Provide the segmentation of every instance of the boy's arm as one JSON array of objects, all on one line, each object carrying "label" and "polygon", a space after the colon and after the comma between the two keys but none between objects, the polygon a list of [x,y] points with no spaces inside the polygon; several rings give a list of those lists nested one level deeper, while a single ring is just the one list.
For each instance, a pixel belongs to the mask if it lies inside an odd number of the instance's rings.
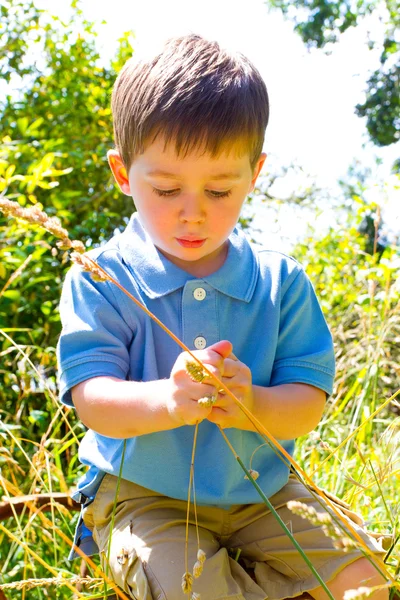
[{"label": "boy's arm", "polygon": [[[233,355],[224,360],[222,381],[228,388],[276,439],[286,440],[291,439],[307,434],[315,428],[321,417],[326,403],[326,392],[317,387],[308,384],[298,383],[290,383],[267,387],[252,385],[252,377],[250,369]],[[207,419],[225,428],[233,427],[244,430],[257,431],[255,427],[237,404],[228,395],[219,394],[217,402]]]},{"label": "boy's arm", "polygon": [[[267,388],[260,386],[253,385],[253,414],[275,438],[283,440],[294,439],[310,432],[318,425],[325,407],[326,393],[322,390],[310,385],[299,383],[290,383]],[[242,429],[254,431],[257,430],[247,418],[247,426]]]},{"label": "boy's arm", "polygon": [[[192,425],[208,417],[212,409],[199,404],[198,400],[206,395],[217,393],[215,387],[210,384],[193,381],[187,371],[186,364],[190,357],[186,352],[181,352],[175,362],[168,379],[146,382],[128,381],[110,376],[101,376],[88,379],[72,387],[72,397],[74,405],[82,422],[88,427],[104,436],[123,439],[176,428],[185,425]],[[193,352],[217,377],[221,377],[224,360],[231,352],[233,345],[229,342],[223,340],[207,348]]]},{"label": "boy's arm", "polygon": [[89,428],[104,436],[123,439],[154,432],[176,428],[182,425],[169,413],[165,399],[170,392],[168,388],[169,380],[161,380],[146,382],[127,381],[112,377],[94,377],[72,387],[72,398],[79,417],[84,424]]},{"label": "boy's arm", "polygon": [[[279,334],[274,347],[274,362],[267,386],[253,385],[250,368],[236,358],[233,354],[224,361],[223,381],[233,394],[249,409],[274,437],[281,439],[292,439],[310,432],[319,422],[325,405],[326,395],[332,394],[334,371],[334,352],[332,338],[311,283],[303,269],[297,264],[283,283],[280,294],[280,311]],[[235,427],[240,429],[255,430],[248,419],[232,399],[227,395],[219,395],[217,402],[208,420],[225,427]]]}]

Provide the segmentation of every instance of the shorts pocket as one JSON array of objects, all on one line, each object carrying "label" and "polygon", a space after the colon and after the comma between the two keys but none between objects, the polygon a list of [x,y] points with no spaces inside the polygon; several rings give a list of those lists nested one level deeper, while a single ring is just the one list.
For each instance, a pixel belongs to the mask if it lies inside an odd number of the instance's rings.
[{"label": "shorts pocket", "polygon": [[130,532],[129,520],[125,525],[121,522],[114,525],[114,529],[111,537],[110,552],[109,547],[110,528],[109,525],[95,530],[94,535],[99,548],[99,552],[102,569],[106,574],[108,565],[108,576],[126,593],[132,598],[139,600],[153,600],[150,588],[142,561],[138,554],[140,544],[140,540]]}]

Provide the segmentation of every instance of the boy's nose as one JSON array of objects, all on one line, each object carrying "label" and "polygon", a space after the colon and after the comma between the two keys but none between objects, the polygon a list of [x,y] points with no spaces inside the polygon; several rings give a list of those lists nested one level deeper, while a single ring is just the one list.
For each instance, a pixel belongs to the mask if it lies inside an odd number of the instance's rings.
[{"label": "boy's nose", "polygon": [[186,222],[201,223],[205,221],[205,212],[202,200],[197,196],[193,196],[191,197],[187,197],[184,202],[180,212],[180,219],[182,222]]}]

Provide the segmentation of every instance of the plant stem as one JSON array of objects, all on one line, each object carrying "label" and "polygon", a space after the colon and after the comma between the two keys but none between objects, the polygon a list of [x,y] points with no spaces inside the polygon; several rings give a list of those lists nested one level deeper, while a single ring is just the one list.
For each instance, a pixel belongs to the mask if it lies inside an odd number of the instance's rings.
[{"label": "plant stem", "polygon": [[[122,477],[122,471],[123,467],[126,448],[126,439],[124,439],[120,466],[115,494],[113,508],[110,525],[110,532],[107,553],[107,562],[105,571],[106,577],[108,577],[109,569],[109,565],[111,549],[112,534],[114,526],[115,514],[116,506],[119,493],[120,486],[120,482]],[[104,583],[104,597],[106,600],[108,591],[107,584],[107,580]]]},{"label": "plant stem", "polygon": [[266,505],[292,542],[295,547],[301,555],[313,574],[319,582],[326,593],[331,600],[335,600],[325,583],[314,567],[311,562],[302,549],[273,506],[260,487],[251,475],[229,441],[222,428],[218,426],[222,435],[228,446],[234,455],[237,461],[259,494]]},{"label": "plant stem", "polygon": [[[341,522],[340,527],[347,532],[349,531],[358,543],[361,550],[367,559],[381,575],[382,574],[394,583],[393,577],[389,574],[383,561],[378,557],[373,554],[357,531],[347,522],[334,505],[325,494],[311,479],[295,460],[286,450],[269,432],[265,427],[229,389],[226,385],[207,368],[173,332],[168,329],[160,320],[118,282],[93,260],[87,256],[87,261],[96,271],[96,273],[101,275],[114,284],[151,318],[185,351],[199,364],[211,379],[218,389],[223,389],[226,395],[230,397],[239,407],[248,418],[255,428],[265,441],[272,444],[282,455],[281,459],[285,458],[301,475],[311,488],[313,494],[322,505],[321,497],[331,509]],[[388,404],[400,393],[400,389],[390,397],[384,404],[365,420],[363,424],[348,436],[347,440],[354,435],[357,430],[377,414],[384,406]],[[324,462],[329,459],[330,455]]]},{"label": "plant stem", "polygon": [[194,471],[194,461],[197,441],[198,427],[198,421],[195,426],[193,442],[191,461],[190,469],[188,490],[187,509],[186,525],[185,542],[185,573],[189,573],[188,564],[188,549],[189,527],[190,503],[192,483],[193,479]]}]

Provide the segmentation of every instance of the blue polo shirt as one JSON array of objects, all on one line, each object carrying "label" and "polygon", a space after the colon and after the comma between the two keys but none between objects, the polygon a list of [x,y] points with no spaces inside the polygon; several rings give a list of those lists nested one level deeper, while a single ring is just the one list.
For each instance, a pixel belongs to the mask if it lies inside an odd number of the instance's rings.
[{"label": "blue polo shirt", "polygon": [[[223,339],[231,340],[234,354],[251,369],[253,384],[266,387],[298,382],[313,385],[331,395],[334,375],[334,357],[332,339],[311,283],[300,264],[284,254],[254,246],[243,232],[236,227],[230,236],[226,261],[219,270],[210,275],[198,278],[178,268],[158,251],[140,222],[138,214],[134,212],[126,229],[100,248],[90,251],[92,257],[178,336],[192,350],[209,346]],[[81,382],[96,376],[113,376],[124,380],[149,381],[168,378],[181,349],[161,328],[112,283],[94,281],[89,274],[74,265],[66,275],[59,309],[63,326],[57,349],[61,402],[72,407],[71,388]],[[194,426],[183,426],[176,429],[134,437],[127,440],[122,477],[170,497],[185,499],[187,494]],[[252,485],[244,479],[243,473],[215,425],[206,420],[199,425],[196,459],[196,499],[199,504],[225,506],[260,502],[260,498]],[[90,468],[78,485],[78,491],[90,499],[94,497],[104,473],[119,474],[123,441],[88,430],[80,445],[79,459]],[[254,456],[251,467],[261,473],[258,482],[268,497],[284,487],[288,479],[288,466],[265,444]],[[253,451],[265,442],[258,433],[229,428],[226,432],[234,448],[247,466]],[[88,554],[94,554],[96,547],[80,518],[74,541]],[[280,442],[290,454],[294,452],[294,440]]]}]

